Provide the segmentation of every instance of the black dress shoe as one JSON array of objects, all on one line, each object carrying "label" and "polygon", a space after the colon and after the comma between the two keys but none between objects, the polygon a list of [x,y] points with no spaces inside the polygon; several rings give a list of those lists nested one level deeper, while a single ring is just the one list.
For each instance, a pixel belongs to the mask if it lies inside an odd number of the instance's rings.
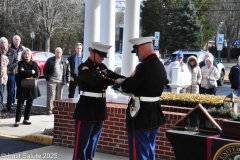
[{"label": "black dress shoe", "polygon": [[31,122],[25,121],[23,121],[23,124],[27,125],[31,125]]},{"label": "black dress shoe", "polygon": [[19,123],[15,123],[14,126],[15,127],[19,127]]}]

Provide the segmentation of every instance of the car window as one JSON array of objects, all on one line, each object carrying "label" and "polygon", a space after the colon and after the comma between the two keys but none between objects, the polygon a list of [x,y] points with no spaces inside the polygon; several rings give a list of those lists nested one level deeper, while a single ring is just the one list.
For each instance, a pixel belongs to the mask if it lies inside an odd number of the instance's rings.
[{"label": "car window", "polygon": [[54,56],[54,54],[52,53],[46,53],[45,52],[47,59]]},{"label": "car window", "polygon": [[46,60],[47,58],[45,54],[43,53],[37,53],[34,58],[36,60]]}]

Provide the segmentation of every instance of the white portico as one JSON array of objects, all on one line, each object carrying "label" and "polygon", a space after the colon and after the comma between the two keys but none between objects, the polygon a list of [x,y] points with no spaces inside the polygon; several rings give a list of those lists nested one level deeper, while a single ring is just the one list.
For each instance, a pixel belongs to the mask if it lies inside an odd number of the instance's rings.
[{"label": "white portico", "polygon": [[[103,43],[109,44],[113,46],[109,51],[109,58],[103,61],[110,69],[114,69],[115,43],[115,0],[85,0],[85,14],[84,37],[84,41],[83,62],[89,57],[89,53],[88,48],[91,42],[95,41],[99,41]],[[131,53],[132,46],[128,40],[130,39],[139,37],[139,29],[140,7],[140,0],[127,0],[125,3],[124,31],[123,38],[123,50],[122,55],[123,53],[122,70],[122,75],[125,75],[127,78],[133,72],[138,62],[137,56]]]},{"label": "white portico", "polygon": [[[84,37],[84,41],[83,62],[89,57],[89,53],[88,48],[90,47],[90,43],[94,41],[99,41],[102,43],[108,44],[114,46],[109,50],[108,55],[109,57],[104,60],[104,64],[105,63],[109,69],[114,70],[115,58],[115,0],[85,0],[85,16]],[[134,38],[139,38],[139,29],[140,7],[140,0],[126,0],[125,3],[124,31],[123,38],[123,50],[122,54],[123,58],[122,62],[121,71],[122,75],[128,77],[134,71],[135,67],[138,63],[138,59],[136,55],[131,53],[132,45],[128,40]],[[107,102],[128,103],[128,97],[118,94],[118,95],[113,92],[113,90],[108,88],[107,91]]]}]

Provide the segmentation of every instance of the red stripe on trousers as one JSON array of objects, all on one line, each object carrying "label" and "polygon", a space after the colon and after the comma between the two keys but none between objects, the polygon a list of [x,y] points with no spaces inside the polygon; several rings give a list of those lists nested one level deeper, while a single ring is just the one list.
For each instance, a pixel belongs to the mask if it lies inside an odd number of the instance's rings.
[{"label": "red stripe on trousers", "polygon": [[137,160],[137,156],[136,145],[136,139],[134,135],[133,140],[133,147],[134,145],[133,150],[134,158],[133,156],[134,160]]},{"label": "red stripe on trousers", "polygon": [[77,160],[78,158],[78,143],[80,135],[80,133],[81,121],[78,121],[77,123],[77,127],[76,140],[75,145],[74,158],[72,159]]},{"label": "red stripe on trousers", "polygon": [[212,147],[212,139],[219,136],[220,135],[216,135],[212,136],[208,136],[207,139],[207,155],[206,160],[212,160],[212,149],[211,151]]}]

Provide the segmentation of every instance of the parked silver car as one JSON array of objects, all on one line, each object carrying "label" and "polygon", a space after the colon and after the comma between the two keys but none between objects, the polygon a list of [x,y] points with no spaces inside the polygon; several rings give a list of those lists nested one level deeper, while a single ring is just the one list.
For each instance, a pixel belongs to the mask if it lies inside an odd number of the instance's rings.
[{"label": "parked silver car", "polygon": [[[170,57],[166,60],[164,64],[165,70],[167,70],[167,66],[168,67],[170,63],[175,61],[175,59],[177,52],[179,52],[179,51],[184,55],[183,62],[186,63],[188,58],[189,57],[193,55],[193,56],[197,57],[198,63],[199,63],[204,60],[204,57],[207,52],[208,51],[198,50],[181,50],[177,51],[173,52]],[[220,62],[216,61],[215,57],[213,56],[215,62],[217,63],[218,69],[220,76],[219,80],[217,81],[219,86],[223,85],[224,81],[225,69],[224,65]]]}]

